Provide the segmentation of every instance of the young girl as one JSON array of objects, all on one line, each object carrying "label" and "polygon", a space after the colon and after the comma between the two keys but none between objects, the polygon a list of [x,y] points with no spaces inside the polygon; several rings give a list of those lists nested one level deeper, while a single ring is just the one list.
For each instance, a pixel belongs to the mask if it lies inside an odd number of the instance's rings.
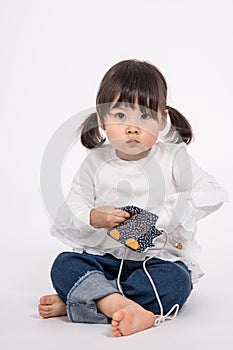
[{"label": "young girl", "polygon": [[[211,176],[201,169],[187,153],[186,145],[192,141],[192,129],[186,118],[174,108],[167,106],[167,84],[161,72],[149,62],[134,60],[125,60],[116,64],[105,74],[100,85],[96,102],[96,112],[87,117],[81,128],[81,143],[90,150],[75,177],[66,201],[59,211],[50,233],[73,248],[73,252],[63,252],[54,261],[51,272],[51,278],[57,294],[44,296],[40,299],[39,314],[44,318],[67,315],[71,322],[101,323],[111,323],[112,331],[115,336],[124,336],[146,329],[165,320],[171,313],[175,317],[191,293],[193,283],[203,275],[197,263],[199,248],[195,240],[196,222],[203,217],[218,209],[226,199],[224,191]],[[128,208],[138,208],[155,219],[152,226],[160,234],[147,249],[140,251],[130,244],[122,244],[119,238],[119,233],[124,224],[129,226],[133,237],[138,228]],[[168,128],[170,122],[170,128],[167,140],[160,140],[160,133]]]}]

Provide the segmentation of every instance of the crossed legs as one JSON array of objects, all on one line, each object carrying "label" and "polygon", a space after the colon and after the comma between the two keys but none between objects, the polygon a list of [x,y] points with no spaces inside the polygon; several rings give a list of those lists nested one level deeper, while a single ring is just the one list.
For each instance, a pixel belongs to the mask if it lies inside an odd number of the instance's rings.
[{"label": "crossed legs", "polygon": [[[118,337],[123,336],[129,335],[142,330],[152,327],[154,324],[155,319],[155,315],[151,312],[146,310],[138,304],[129,299],[124,297],[118,293],[114,293],[100,299],[96,303],[97,307],[99,311],[104,314],[108,317],[112,319],[111,324],[113,334]],[[66,315],[66,306],[59,297],[57,294],[45,296],[40,299],[39,309],[39,313],[41,317],[46,318]]]},{"label": "crossed legs", "polygon": [[[79,320],[80,308],[74,310],[73,314],[70,314],[69,302],[72,305],[87,295],[93,294],[90,299],[95,305],[98,313],[107,319],[111,319],[112,332],[117,337],[131,334],[152,327],[155,321],[155,315],[159,313],[158,304],[156,307],[156,302],[153,291],[144,272],[140,267],[140,262],[133,262],[127,265],[127,272],[132,265],[132,268],[127,278],[125,278],[123,269],[122,278],[122,285],[125,295],[120,294],[116,287],[107,284],[116,277],[119,269],[119,260],[112,257],[94,257],[87,254],[69,253],[62,253],[55,261],[52,271],[52,278],[54,286],[58,294],[49,295],[41,297],[39,307],[39,313],[41,317],[46,318],[66,315],[68,310],[68,315],[71,321],[76,322],[84,322]],[[170,309],[174,303],[179,303],[181,308],[191,291],[192,287],[189,273],[182,263],[178,264],[169,263],[158,259],[153,263],[153,259],[148,263],[148,267],[156,285],[160,291],[160,295],[163,295],[162,300],[164,306]],[[81,280],[85,282],[77,286],[77,281]],[[86,309],[80,313],[86,316]],[[69,292],[74,287],[73,294]],[[106,293],[101,294],[104,288]],[[86,303],[85,299],[80,304]],[[96,293],[99,289],[100,294]],[[95,318],[94,321],[89,323],[95,323]]]}]

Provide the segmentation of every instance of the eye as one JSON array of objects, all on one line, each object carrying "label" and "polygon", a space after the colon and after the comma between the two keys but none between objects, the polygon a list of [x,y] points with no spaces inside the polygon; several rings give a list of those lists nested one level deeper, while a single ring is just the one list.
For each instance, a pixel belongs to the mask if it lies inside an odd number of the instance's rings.
[{"label": "eye", "polygon": [[115,117],[119,120],[124,120],[126,117],[124,113],[120,113],[120,112],[116,114],[115,113]]},{"label": "eye", "polygon": [[141,119],[144,120],[149,120],[151,117],[151,115],[147,113],[145,113],[141,115]]}]

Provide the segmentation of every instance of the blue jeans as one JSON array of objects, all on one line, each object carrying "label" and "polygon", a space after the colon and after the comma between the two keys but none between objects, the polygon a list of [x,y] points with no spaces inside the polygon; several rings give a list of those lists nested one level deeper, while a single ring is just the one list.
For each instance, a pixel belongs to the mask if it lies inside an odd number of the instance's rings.
[{"label": "blue jeans", "polygon": [[[97,310],[95,301],[101,298],[114,293],[120,293],[117,287],[117,278],[121,261],[109,254],[102,256],[85,253],[62,252],[54,261],[51,271],[51,278],[55,289],[60,297],[67,307],[67,314],[71,322],[96,323],[109,323],[109,319]],[[192,289],[192,284],[190,274],[186,266],[181,262],[171,262],[155,258],[153,258],[146,263],[146,267],[156,286],[165,313],[169,311],[173,305],[177,303],[181,308],[190,294]],[[125,296],[139,304],[147,310],[151,311],[155,314],[160,314],[160,309],[151,284],[143,269],[143,261],[137,261],[125,260],[123,264],[120,280],[121,287]]]}]

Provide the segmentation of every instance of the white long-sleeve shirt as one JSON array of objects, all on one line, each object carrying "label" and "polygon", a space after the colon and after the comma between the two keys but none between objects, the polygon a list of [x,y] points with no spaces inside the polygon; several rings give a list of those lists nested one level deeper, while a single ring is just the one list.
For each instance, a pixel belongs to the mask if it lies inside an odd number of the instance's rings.
[{"label": "white long-sleeve shirt", "polygon": [[[226,199],[226,192],[215,182],[214,178],[200,168],[188,154],[185,143],[176,144],[157,142],[146,157],[137,161],[128,161],[120,159],[116,154],[114,148],[108,144],[92,150],[88,154],[74,178],[70,191],[64,204],[59,210],[54,224],[51,229],[51,233],[63,242],[72,247],[74,251],[102,255],[109,253],[119,259],[123,258],[131,260],[144,260],[148,255],[171,261],[179,260],[184,262],[192,273],[192,278],[195,283],[203,274],[197,262],[200,252],[200,248],[195,239],[197,228],[197,221],[219,208]],[[153,213],[159,217],[156,224],[157,229],[166,231],[168,239],[166,245],[162,250],[151,249],[143,253],[135,252],[108,236],[104,228],[97,229],[90,225],[90,212],[92,208],[106,205],[120,207],[131,205],[137,206]],[[164,240],[163,234],[157,239],[155,244],[157,248],[163,246]]]}]

